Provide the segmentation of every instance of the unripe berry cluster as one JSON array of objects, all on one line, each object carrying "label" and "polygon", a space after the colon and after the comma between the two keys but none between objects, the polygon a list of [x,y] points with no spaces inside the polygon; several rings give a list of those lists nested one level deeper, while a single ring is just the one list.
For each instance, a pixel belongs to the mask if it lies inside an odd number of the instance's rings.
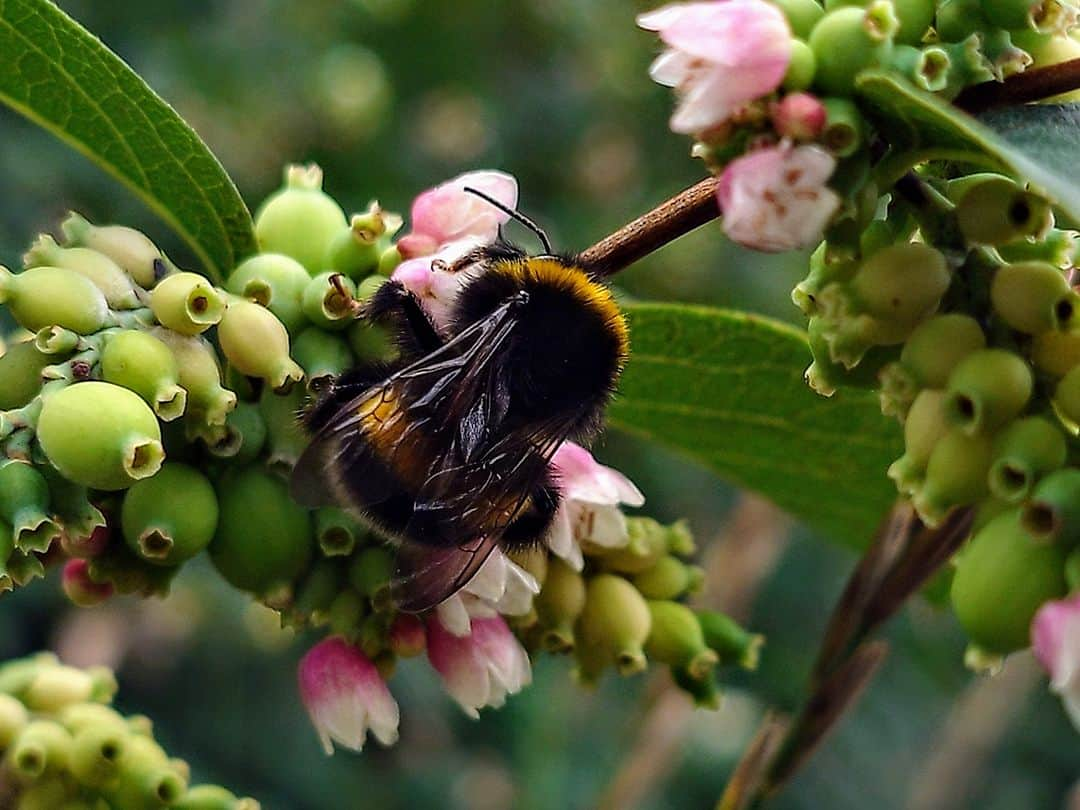
[{"label": "unripe berry cluster", "polygon": [[52,654],[41,654],[8,662],[0,666],[0,747],[5,777],[5,805],[18,810],[141,810],[258,810],[260,804],[252,799],[241,799],[217,785],[189,786],[190,772],[186,761],[170,757],[154,739],[150,719],[143,716],[124,717],[109,705],[117,688],[112,673],[99,667],[85,671],[60,664]]}]

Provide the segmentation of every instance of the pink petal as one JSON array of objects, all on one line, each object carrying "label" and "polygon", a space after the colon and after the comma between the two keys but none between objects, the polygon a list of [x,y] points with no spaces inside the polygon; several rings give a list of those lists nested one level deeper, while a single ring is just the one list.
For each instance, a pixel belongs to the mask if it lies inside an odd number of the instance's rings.
[{"label": "pink petal", "polygon": [[791,32],[785,17],[778,7],[763,0],[725,0],[721,2],[689,3],[676,15],[670,15],[658,33],[666,45],[701,60],[725,65],[752,64],[770,68],[775,71],[778,65],[782,70],[776,80],[778,84],[787,66],[791,49]]},{"label": "pink petal", "polygon": [[413,203],[411,215],[413,233],[429,236],[439,245],[469,237],[478,238],[487,243],[495,239],[499,225],[507,221],[508,216],[485,200],[464,190],[468,187],[483,192],[509,208],[515,208],[517,203],[517,181],[510,174],[494,171],[478,171],[464,174],[419,195]]},{"label": "pink petal", "polygon": [[678,87],[692,75],[693,69],[693,59],[684,53],[669,49],[659,55],[650,66],[649,71],[650,78],[657,83],[669,87]]}]

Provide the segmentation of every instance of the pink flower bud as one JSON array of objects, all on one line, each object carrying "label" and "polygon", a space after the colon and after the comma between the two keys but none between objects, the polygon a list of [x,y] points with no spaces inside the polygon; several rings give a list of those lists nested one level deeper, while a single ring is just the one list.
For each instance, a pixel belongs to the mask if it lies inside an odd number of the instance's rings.
[{"label": "pink flower bud", "polygon": [[422,621],[415,614],[399,613],[394,619],[390,627],[388,640],[391,650],[400,657],[413,657],[423,652],[426,646],[425,628]]},{"label": "pink flower bud", "polygon": [[395,270],[391,278],[399,282],[417,297],[425,310],[439,329],[448,324],[458,293],[463,285],[472,277],[475,267],[456,268],[455,262],[482,243],[475,239],[467,239],[443,245],[441,249],[432,255],[405,260]]},{"label": "pink flower bud", "polygon": [[1040,608],[1032,622],[1031,633],[1033,650],[1037,658],[1050,675],[1050,688],[1062,698],[1066,710],[1074,725],[1080,731],[1080,593],[1062,600],[1048,602]]},{"label": "pink flower bud", "polygon": [[531,668],[527,653],[517,640],[502,617],[472,618],[471,631],[467,636],[458,636],[448,631],[435,615],[427,621],[428,660],[442,678],[447,691],[471,717],[479,717],[478,710],[486,706],[499,707],[505,702],[507,695],[516,693],[531,682]]},{"label": "pink flower bud", "polygon": [[399,708],[375,666],[358,648],[349,644],[339,637],[330,637],[312,647],[301,660],[298,669],[298,681],[301,698],[327,755],[333,754],[333,742],[355,751],[361,750],[369,729],[382,745],[392,745],[398,738]]},{"label": "pink flower bud", "polygon": [[107,526],[96,526],[89,535],[74,536],[65,531],[61,536],[60,541],[61,548],[69,557],[84,558],[89,558],[97,556],[104,552],[111,538],[111,529]]},{"label": "pink flower bud", "polygon": [[70,559],[65,563],[62,573],[62,587],[69,600],[74,604],[80,607],[93,607],[103,602],[112,596],[114,589],[110,583],[98,583],[91,580],[88,570],[88,562],[84,559]]},{"label": "pink flower bud", "polygon": [[485,243],[494,241],[500,225],[508,220],[508,215],[478,196],[465,192],[465,188],[473,188],[497,200],[508,208],[516,208],[518,192],[517,181],[512,175],[497,171],[486,170],[465,173],[421,194],[413,201],[411,213],[412,235],[421,234],[428,237],[438,246],[468,238],[476,238]]},{"label": "pink flower bud", "polygon": [[779,136],[799,141],[814,140],[822,133],[826,125],[827,113],[824,104],[815,96],[809,93],[797,92],[786,96],[773,106],[771,113],[774,127]]},{"label": "pink flower bud", "polygon": [[548,544],[554,554],[563,559],[576,570],[582,570],[583,560],[579,543],[584,542],[611,548],[621,547],[628,542],[627,525],[619,505],[635,507],[644,504],[644,496],[628,478],[616,470],[598,463],[587,450],[571,442],[564,442],[554,454],[551,465],[564,497],[548,539]]},{"label": "pink flower bud", "polygon": [[791,32],[784,15],[777,6],[763,0],[724,0],[720,2],[675,3],[639,16],[637,22],[640,27],[657,33],[668,48],[651,64],[650,75],[657,83],[675,88],[680,101],[669,123],[676,133],[699,134],[720,126],[743,105],[774,91],[784,78],[791,56]]},{"label": "pink flower bud", "polygon": [[759,251],[774,252],[810,247],[820,241],[824,228],[841,203],[840,197],[825,185],[836,165],[833,157],[817,146],[784,144],[757,150],[733,161],[724,169],[717,186],[717,196],[723,215],[723,228],[728,237],[740,244]]}]

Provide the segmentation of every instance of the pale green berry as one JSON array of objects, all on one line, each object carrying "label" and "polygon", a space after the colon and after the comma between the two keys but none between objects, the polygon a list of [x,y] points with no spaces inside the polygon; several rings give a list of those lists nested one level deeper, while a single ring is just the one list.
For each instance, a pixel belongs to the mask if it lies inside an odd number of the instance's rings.
[{"label": "pale green berry", "polygon": [[1045,33],[1065,33],[1070,20],[1075,26],[1075,9],[1060,0],[1043,0],[1037,3],[1030,0],[987,0],[981,4],[986,17],[996,26],[1005,29],[1029,29],[1034,32]]},{"label": "pale green berry", "polygon": [[224,788],[214,785],[201,785],[190,788],[182,798],[170,807],[174,810],[257,810],[257,805],[252,799],[239,799],[232,793]]},{"label": "pale green berry", "polygon": [[86,247],[104,254],[119,266],[142,288],[150,289],[174,267],[146,235],[139,231],[125,226],[95,226],[76,213],[71,213],[61,225],[67,245]]},{"label": "pale green berry", "polygon": [[952,605],[962,627],[976,644],[993,653],[1005,654],[1028,646],[1031,621],[1039,607],[1046,601],[1064,596],[1066,589],[1064,578],[1065,552],[1061,545],[1037,541],[1019,523],[1019,510],[1014,509],[997,516],[975,535],[959,556],[951,589]]},{"label": "pale green berry", "polygon": [[972,504],[988,494],[988,472],[993,459],[993,439],[986,435],[970,435],[961,430],[953,429],[936,443],[928,461],[924,479],[913,500],[921,518],[930,526],[937,526],[953,507]]},{"label": "pale green berry", "polygon": [[302,306],[302,298],[304,290],[311,279],[304,266],[291,257],[282,254],[262,253],[246,259],[230,274],[225,287],[231,293],[248,299],[268,308],[286,327],[291,334],[303,328],[305,322]]},{"label": "pale green berry", "polygon": [[170,421],[182,415],[187,403],[187,393],[179,384],[179,369],[176,360],[168,346],[149,332],[133,330],[124,330],[109,336],[101,355],[101,375],[104,380],[133,390],[149,403],[160,419]]},{"label": "pale green berry", "polygon": [[341,273],[333,272],[324,272],[313,277],[304,290],[302,301],[303,310],[306,317],[310,322],[321,328],[335,330],[347,328],[356,316],[356,287],[353,281]]},{"label": "pale green berry", "polygon": [[[813,51],[807,43],[801,39],[792,39],[791,44],[791,52],[787,70],[782,82],[782,87],[791,92],[807,90],[812,86],[816,70],[816,59]],[[820,6],[813,0],[811,0],[811,4],[820,10]]]},{"label": "pale green berry", "polygon": [[167,463],[152,477],[139,482],[126,492],[121,511],[121,528],[129,548],[142,559],[156,565],[177,565],[199,553],[211,542],[218,522],[218,504],[213,488],[204,475],[192,467],[177,463]]},{"label": "pale green berry", "polygon": [[183,335],[174,331],[158,327],[151,330],[151,334],[165,344],[173,355],[177,363],[179,384],[186,390],[188,395],[187,414],[209,425],[223,426],[228,413],[236,407],[237,395],[221,386],[221,372],[213,347],[202,337]]},{"label": "pale green berry", "polygon": [[198,335],[220,321],[225,311],[225,300],[204,277],[195,273],[179,272],[168,276],[160,281],[151,294],[150,305],[156,319],[164,326],[176,332],[186,335]]},{"label": "pale green berry", "polygon": [[85,786],[99,788],[116,778],[120,769],[120,762],[130,733],[122,720],[118,726],[112,722],[84,724],[79,730],[74,733],[69,769],[77,781]]},{"label": "pale green berry", "polygon": [[626,518],[627,530],[629,538],[627,543],[621,547],[607,550],[595,549],[602,554],[601,563],[605,568],[625,574],[634,574],[642,572],[653,566],[667,551],[667,531],[665,527],[653,519],[645,517]]},{"label": "pale green berry", "polygon": [[846,7],[827,12],[815,25],[807,40],[816,58],[815,84],[828,94],[840,96],[851,95],[856,75],[863,70],[887,62],[891,53],[893,38],[899,26],[891,3],[880,0],[870,3],[866,8]]},{"label": "pale green berry", "polygon": [[921,89],[930,92],[939,92],[945,90],[948,84],[951,65],[951,58],[945,49],[937,46],[917,47],[910,45],[896,45],[890,59],[891,67]]},{"label": "pale green berry", "polygon": [[340,591],[343,583],[344,571],[338,561],[320,558],[313,563],[297,582],[295,599],[291,610],[300,621],[318,622],[323,620],[333,601]]},{"label": "pale green berry", "polygon": [[[932,0],[892,0],[894,12],[900,25],[894,35],[895,42],[913,45],[920,44],[934,20],[935,4]],[[829,11],[846,6],[866,6],[865,0],[825,0],[825,10]]]},{"label": "pale green berry", "polygon": [[1057,384],[1054,395],[1054,403],[1060,415],[1070,422],[1072,426],[1080,426],[1080,366],[1075,366]]},{"label": "pale green berry", "polygon": [[691,566],[674,556],[666,555],[650,568],[632,577],[632,583],[646,598],[656,600],[667,600],[676,599],[698,589],[702,585],[704,575],[702,569],[696,566]]},{"label": "pale green berry", "polygon": [[1080,470],[1073,468],[1065,468],[1052,473],[1038,483],[1024,507],[1021,518],[1022,526],[1037,540],[1053,543],[1070,550],[1080,544]]},{"label": "pale green berry", "polygon": [[852,290],[869,314],[883,323],[895,327],[903,336],[898,342],[907,337],[916,326],[936,309],[951,281],[950,271],[943,255],[932,247],[919,243],[909,242],[884,248],[863,262],[851,283]]},{"label": "pale green berry", "polygon": [[586,589],[586,599],[579,623],[581,638],[579,648],[586,647],[594,649],[605,663],[613,664],[621,675],[630,675],[645,669],[647,665],[643,647],[650,634],[652,618],[646,600],[626,579],[612,574],[598,574],[589,579]]},{"label": "pale green berry", "polygon": [[378,240],[386,231],[386,225],[381,209],[374,203],[372,209],[364,214],[353,215],[348,227],[339,232],[330,243],[326,264],[327,268],[333,271],[343,273],[355,281],[377,270],[380,254],[382,250]]},{"label": "pale green berry", "polygon": [[937,11],[935,26],[939,38],[946,42],[957,42],[991,27],[982,10],[982,0],[940,0]]},{"label": "pale green berry", "polygon": [[40,472],[28,463],[0,459],[0,520],[12,526],[15,547],[24,552],[45,552],[60,535],[60,527],[49,517],[50,507],[50,495],[47,482]]},{"label": "pale green berry", "polygon": [[946,409],[946,395],[942,390],[924,389],[914,398],[904,423],[905,453],[888,468],[887,474],[896,484],[900,493],[911,494],[921,486],[933,450],[952,427]]},{"label": "pale green berry", "polygon": [[32,342],[40,352],[49,355],[55,355],[54,360],[70,355],[78,346],[82,338],[70,330],[57,326],[49,326],[41,329],[35,334]]},{"label": "pale green berry", "polygon": [[380,254],[377,273],[385,277],[390,277],[394,271],[403,260],[402,256],[396,245],[390,245]]},{"label": "pale green berry", "polygon": [[235,587],[258,594],[265,594],[282,585],[292,582],[306,567],[313,553],[313,534],[310,514],[289,498],[286,484],[275,476],[256,467],[251,467],[225,475],[218,485],[219,519],[217,531],[209,548],[211,559],[221,575]]},{"label": "pale green berry", "polygon": [[137,481],[151,476],[158,471],[164,458],[159,424],[154,414],[140,397],[127,389],[104,382],[90,381],[69,386],[51,394],[44,399],[37,429],[37,435],[42,448],[52,465],[71,481],[95,489],[114,490],[127,488]]},{"label": "pale green berry", "polygon": [[17,777],[29,781],[37,780],[47,773],[54,775],[64,772],[69,758],[72,741],[71,736],[63,726],[49,719],[32,719],[19,733],[5,757],[7,765]]},{"label": "pale green berry", "polygon": [[114,309],[131,309],[142,305],[142,300],[131,279],[114,261],[104,254],[89,248],[62,248],[49,234],[41,234],[23,258],[24,267],[50,266],[67,268],[84,275],[98,287],[104,295],[110,307]]},{"label": "pale green berry", "polygon": [[81,274],[67,268],[49,267],[35,267],[16,275],[0,266],[0,303],[6,304],[13,317],[23,327],[33,332],[49,326],[59,326],[83,335],[91,334],[101,329],[106,323],[109,313],[108,305],[103,294],[94,283]]},{"label": "pale green berry", "polygon": [[1062,430],[1050,421],[1039,416],[1015,420],[1003,430],[995,440],[994,461],[989,472],[989,488],[995,496],[1005,502],[1016,503],[1026,498],[1037,480],[1043,476],[1063,466],[1066,459],[1066,441]]},{"label": "pale green berry", "polygon": [[267,437],[267,426],[256,403],[239,402],[226,418],[225,428],[227,433],[226,450],[210,448],[212,453],[229,457],[234,464],[245,465],[255,460],[259,455],[266,443]]},{"label": "pale green berry", "polygon": [[285,254],[297,260],[313,275],[323,271],[329,248],[336,235],[349,225],[340,206],[322,190],[322,171],[318,166],[311,164],[307,166],[291,165],[286,168],[284,187],[271,195],[262,203],[255,216],[255,232],[261,251]]},{"label": "pale green berry", "polygon": [[1022,357],[1004,349],[983,349],[968,354],[953,370],[949,377],[947,388],[949,414],[954,424],[969,435],[996,430],[1020,414],[1031,398],[1034,383],[1032,371]]},{"label": "pale green berry", "polygon": [[223,353],[233,367],[242,374],[263,379],[273,390],[285,392],[303,378],[303,371],[289,355],[289,338],[286,329],[271,311],[257,304],[244,300],[235,299],[230,302],[218,327],[218,339]]},{"label": "pale green berry", "polygon": [[41,669],[29,684],[23,696],[27,708],[38,713],[57,714],[69,706],[90,700],[94,691],[94,676],[88,672],[72,667],[60,665]]},{"label": "pale green berry", "polygon": [[853,154],[862,146],[866,127],[862,116],[853,102],[845,98],[828,97],[822,100],[826,111],[826,122],[821,137],[821,142],[830,152],[839,157],[846,157]]},{"label": "pale green berry", "polygon": [[1040,262],[1026,262],[1002,266],[995,273],[991,288],[991,301],[995,311],[1007,325],[1016,330],[1030,334],[1038,334],[1054,329],[1065,330],[1073,324],[1080,301],[1080,297],[1070,287],[1062,272],[1051,264]]},{"label": "pale green berry", "polygon": [[651,629],[644,648],[649,658],[682,669],[692,678],[700,680],[710,677],[719,660],[717,653],[708,647],[696,614],[686,605],[671,600],[651,600],[647,603],[651,618]]},{"label": "pale green berry", "polygon": [[306,400],[303,387],[298,386],[285,395],[276,394],[269,389],[265,389],[260,398],[258,406],[266,426],[268,454],[267,462],[271,467],[283,470],[290,470],[305,448],[309,440],[301,425],[300,419]]},{"label": "pale green berry", "polygon": [[365,617],[368,604],[367,600],[351,589],[344,589],[335,598],[327,611],[327,615],[330,632],[342,636],[352,643],[356,642],[361,623]]},{"label": "pale green berry", "polygon": [[921,324],[911,335],[902,350],[900,360],[911,372],[922,387],[941,388],[945,386],[952,372],[959,362],[973,352],[986,346],[986,338],[976,319],[966,315],[954,313],[934,317]]},{"label": "pale green berry", "polygon": [[574,647],[574,625],[584,608],[586,597],[585,581],[580,573],[560,559],[552,558],[548,563],[541,590],[534,600],[534,607],[543,630],[540,640],[541,647],[549,652],[556,653],[571,652]]},{"label": "pale green berry", "polygon": [[109,806],[122,810],[136,810],[174,806],[187,790],[187,777],[151,737],[132,733],[125,741],[122,753],[118,759],[118,775],[116,779],[105,784],[101,791]]},{"label": "pale green berry", "polygon": [[29,721],[30,715],[23,703],[11,695],[0,693],[0,750],[8,749],[13,741]]},{"label": "pale green berry", "polygon": [[991,176],[980,182],[972,182],[957,204],[955,214],[962,233],[969,242],[980,244],[998,245],[1029,237],[1040,238],[1053,225],[1053,218],[1049,203],[1043,198],[1026,190],[1008,178]]}]

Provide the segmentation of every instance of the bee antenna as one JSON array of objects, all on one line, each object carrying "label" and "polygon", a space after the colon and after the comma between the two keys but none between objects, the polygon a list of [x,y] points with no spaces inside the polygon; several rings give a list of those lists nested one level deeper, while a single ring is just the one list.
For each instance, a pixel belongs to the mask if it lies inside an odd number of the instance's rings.
[{"label": "bee antenna", "polygon": [[547,254],[552,254],[552,247],[546,232],[532,220],[518,211],[507,206],[483,192],[471,187],[465,187],[463,191],[479,197],[531,230],[540,240]]}]

